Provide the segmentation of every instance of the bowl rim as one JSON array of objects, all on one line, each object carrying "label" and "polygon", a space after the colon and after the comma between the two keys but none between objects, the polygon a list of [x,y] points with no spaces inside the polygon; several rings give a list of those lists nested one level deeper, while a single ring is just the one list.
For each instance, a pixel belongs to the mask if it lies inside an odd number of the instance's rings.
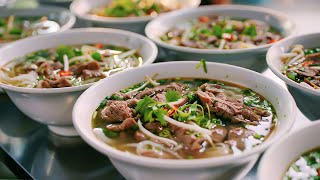
[{"label": "bowl rim", "polygon": [[[87,136],[82,130],[82,126],[80,125],[81,117],[78,117],[77,114],[78,108],[87,94],[101,84],[105,83],[104,81],[100,81],[92,86],[81,95],[77,100],[74,106],[72,114],[73,124],[82,139],[92,147],[103,154],[108,156],[109,158],[116,159],[120,161],[131,163],[143,166],[158,168],[172,168],[176,169],[208,167],[214,167],[234,163],[234,160],[242,160],[262,152],[270,146],[276,139],[274,138],[270,140],[265,142],[258,146],[252,149],[236,155],[231,155],[219,157],[215,157],[199,159],[188,160],[182,159],[184,160],[159,159],[140,156],[123,152],[112,147],[105,143],[101,142],[98,143],[93,141],[91,137]],[[208,62],[207,66],[231,67],[238,70],[243,71],[247,73],[253,74],[268,81],[272,83],[280,89],[287,92],[285,88],[276,82],[256,72],[243,68],[222,63]],[[129,73],[132,71],[137,71],[143,68],[152,68],[153,66],[164,65],[170,66],[172,65],[191,64],[195,65],[198,64],[198,61],[172,61],[170,62],[162,62],[133,69],[123,72],[118,73],[115,75],[120,75],[120,73]],[[288,124],[284,132],[278,134],[277,136],[280,137],[285,133],[285,131],[289,131],[293,125],[295,121],[295,113],[296,105],[294,100],[289,91],[287,94],[289,99],[292,99],[288,103],[289,108],[292,112],[290,115],[292,120]]]},{"label": "bowl rim", "polygon": [[[305,37],[310,36],[315,36],[320,37],[320,33],[319,32],[317,33],[306,33],[291,37],[283,41],[272,46],[268,51],[266,55],[267,64],[268,66],[275,75],[286,83],[286,84],[305,92],[307,92],[313,95],[320,96],[320,91],[318,91],[314,89],[308,88],[304,86],[303,86],[296,82],[290,79],[281,73],[280,70],[276,69],[276,67],[274,67],[272,62],[277,61],[282,61],[279,59],[274,58],[276,57],[271,57],[271,53],[277,49],[281,48],[286,42]],[[281,63],[282,65],[284,64],[282,63]],[[292,45],[294,44],[289,44]]]},{"label": "bowl rim", "polygon": [[[293,36],[296,32],[296,25],[294,21],[287,15],[281,12],[275,10],[262,7],[251,6],[247,5],[205,5],[188,11],[184,9],[176,12],[164,15],[152,20],[146,25],[145,32],[146,36],[152,40],[158,45],[167,49],[171,49],[177,51],[193,53],[202,54],[231,54],[246,53],[256,51],[261,51],[271,46],[280,42],[289,37]],[[250,48],[238,49],[223,50],[213,49],[203,49],[195,48],[180,46],[172,45],[162,41],[157,38],[154,38],[151,33],[152,26],[158,21],[175,16],[179,13],[180,15],[189,14],[193,14],[196,12],[204,12],[212,10],[222,10],[220,9],[241,10],[246,10],[255,11],[258,13],[262,12],[267,13],[273,16],[279,16],[284,18],[292,25],[291,33],[286,36],[280,40],[274,43],[263,45],[258,46]]]},{"label": "bowl rim", "polygon": [[[78,17],[86,20],[100,23],[104,23],[123,24],[128,24],[133,23],[146,22],[163,15],[166,14],[171,13],[174,11],[169,12],[165,12],[160,14],[156,17],[147,16],[129,17],[106,17],[94,15],[87,13],[82,14],[78,12],[77,7],[77,3],[82,3],[83,0],[74,0],[70,5],[70,11]],[[195,6],[191,6],[187,8],[194,8],[199,6],[201,2],[201,0],[193,0],[191,1],[195,2]],[[173,10],[176,11],[180,11],[181,9],[179,10]],[[181,8],[184,9],[186,8]]]},{"label": "bowl rim", "polygon": [[[130,36],[140,40],[147,44],[151,46],[150,52],[151,51],[152,52],[150,57],[148,59],[144,60],[143,66],[150,64],[154,62],[158,54],[158,50],[156,45],[151,40],[146,37],[139,34],[123,30],[108,28],[75,28],[77,29],[72,29],[67,31],[54,33],[45,35],[31,37],[19,40],[16,41],[4,46],[0,48],[0,53],[7,50],[8,49],[12,48],[17,47],[22,43],[36,43],[38,39],[40,39],[43,37],[47,37],[51,36],[52,38],[56,38],[61,34],[69,34],[70,36],[68,37],[72,37],[73,32],[86,33],[99,33],[119,34],[125,36]],[[91,83],[83,85],[71,87],[55,88],[43,88],[45,89],[39,88],[33,88],[19,87],[2,83],[1,81],[0,83],[0,87],[4,89],[5,90],[23,93],[33,93],[37,94],[52,93],[64,93],[69,92],[80,91],[86,89],[96,82]]]},{"label": "bowl rim", "polygon": [[[65,12],[67,13],[69,17],[67,22],[56,32],[54,33],[61,32],[71,29],[75,24],[76,22],[76,17],[75,15],[71,13],[69,9],[61,7],[57,7],[48,5],[38,5],[40,6],[29,8],[8,8],[7,10],[8,12],[11,11],[15,13],[18,13],[18,11],[26,11],[30,12],[40,10],[46,10],[48,9],[61,12]],[[17,41],[22,39],[18,39],[18,40],[2,43],[0,43],[0,47],[1,46],[8,44]],[[26,38],[30,38],[31,37],[26,37]],[[25,38],[21,38],[24,39],[26,39]],[[23,15],[18,15],[21,16]],[[31,14],[30,16],[32,16]]]},{"label": "bowl rim", "polygon": [[[308,131],[308,129],[313,127],[316,126],[316,127],[320,127],[320,120],[312,122],[306,126],[299,129],[291,133],[287,134],[277,142],[276,142],[269,148],[267,150],[263,155],[261,159],[258,167],[257,172],[258,179],[263,179],[262,176],[262,172],[266,171],[263,168],[268,161],[268,157],[271,156],[272,156],[272,152],[274,152],[278,147],[280,145],[284,143],[293,136],[295,136],[299,134],[303,133],[303,131]],[[310,150],[308,149],[304,150],[306,151]]]}]

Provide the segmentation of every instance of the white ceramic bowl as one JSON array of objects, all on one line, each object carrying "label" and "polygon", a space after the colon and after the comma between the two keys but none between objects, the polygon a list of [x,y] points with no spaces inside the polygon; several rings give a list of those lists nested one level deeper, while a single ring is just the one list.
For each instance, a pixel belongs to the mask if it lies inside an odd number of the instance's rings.
[{"label": "white ceramic bowl", "polygon": [[[20,57],[28,53],[43,49],[56,47],[62,44],[67,45],[91,44],[98,43],[110,44],[125,47],[139,49],[139,52],[144,60],[144,64],[150,64],[157,58],[157,48],[155,44],[144,36],[125,31],[112,29],[94,28],[84,28],[82,29],[76,29],[64,32],[28,38],[11,43],[4,47],[0,48],[0,66],[17,57]],[[93,83],[85,85],[73,87],[47,89],[29,88],[23,88],[5,84],[0,82],[0,87],[4,89],[16,106],[25,114],[31,118],[41,123],[49,125],[49,128],[56,133],[64,135],[69,135],[68,130],[72,130],[72,115],[71,111],[76,100],[85,89],[87,89]]]},{"label": "white ceramic bowl", "polygon": [[[149,16],[141,17],[123,17],[119,18],[115,17],[102,17],[94,15],[88,14],[92,9],[96,7],[100,7],[107,4],[111,2],[111,0],[74,0],[70,7],[71,12],[75,14],[82,22],[84,26],[91,27],[104,27],[122,29],[143,34],[144,32],[145,25],[153,18]],[[176,1],[182,4],[182,8],[188,8],[200,6],[201,0],[169,0],[172,1]]]},{"label": "white ceramic bowl", "polygon": [[[172,179],[195,179],[199,180],[210,179],[227,179],[242,178],[238,174],[247,174],[242,172],[246,166],[256,160],[259,154],[263,152],[268,146],[288,132],[294,123],[296,108],[295,102],[292,97],[285,88],[272,80],[258,73],[239,67],[217,63],[207,63],[208,73],[204,73],[202,69],[195,69],[197,62],[192,61],[169,62],[153,64],[143,67],[121,72],[92,86],[80,96],[75,105],[73,111],[73,122],[76,129],[80,135],[87,143],[100,152],[108,156],[119,172],[127,179],[151,179],[155,180]],[[92,132],[92,114],[101,102],[106,96],[125,88],[143,81],[146,74],[150,76],[158,72],[158,78],[188,77],[203,78],[207,78],[226,81],[250,88],[262,95],[273,104],[279,119],[279,123],[274,132],[268,140],[262,144],[254,148],[239,155],[232,155],[223,157],[189,160],[168,160],[151,158],[134,155],[117,150],[99,140]]]},{"label": "white ceramic bowl", "polygon": [[[18,17],[27,17],[42,16],[46,16],[50,19],[54,20],[59,23],[61,27],[59,31],[64,31],[70,29],[74,26],[76,19],[76,18],[68,9],[51,6],[38,6],[40,7],[32,8],[27,8],[23,9],[19,8],[17,9],[3,8],[1,10],[0,17],[7,17],[11,15],[14,15]],[[6,43],[0,43],[0,47],[3,45],[8,44]]]},{"label": "white ceramic bowl", "polygon": [[306,152],[315,148],[320,147],[320,143],[319,139],[320,133],[319,128],[320,130],[320,121],[316,121],[303,128],[286,136],[276,143],[266,151],[261,160],[258,169],[258,180],[281,180],[285,174],[291,163],[292,163],[301,155]]},{"label": "white ceramic bowl", "polygon": [[319,109],[320,105],[320,92],[313,89],[310,89],[299,84],[291,80],[281,73],[281,71],[283,64],[280,59],[281,54],[289,51],[291,46],[296,44],[300,44],[307,48],[320,47],[320,33],[311,33],[313,34],[308,34],[296,36],[283,41],[276,44],[270,48],[267,54],[267,62],[269,67],[273,72],[276,75],[284,81],[288,85],[288,89],[293,96],[299,108],[305,116],[312,120],[316,120],[320,118],[320,113]]},{"label": "white ceramic bowl", "polygon": [[259,46],[253,48],[224,50],[210,49],[201,49],[172,45],[171,45],[161,40],[160,36],[164,34],[173,27],[184,28],[190,26],[190,20],[206,15],[214,15],[229,16],[234,18],[251,19],[264,21],[277,29],[284,35],[284,39],[293,34],[295,27],[294,22],[289,19],[286,15],[274,10],[258,7],[238,5],[213,5],[209,6],[204,6],[197,8],[178,11],[165,15],[159,17],[153,20],[146,26],[145,33],[151,39],[159,46],[164,49],[168,56],[174,59],[192,59],[197,60],[204,58],[208,61],[211,61],[231,64],[247,68],[260,72],[266,69],[267,67],[265,60],[265,55],[271,44]]}]

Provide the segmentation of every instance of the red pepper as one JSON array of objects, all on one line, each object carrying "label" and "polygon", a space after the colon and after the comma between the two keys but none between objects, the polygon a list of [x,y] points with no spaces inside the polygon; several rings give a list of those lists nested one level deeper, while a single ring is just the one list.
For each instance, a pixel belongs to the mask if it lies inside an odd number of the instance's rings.
[{"label": "red pepper", "polygon": [[99,48],[100,49],[104,48],[103,47],[103,44],[102,43],[98,43],[94,45],[96,46],[95,47]]},{"label": "red pepper", "polygon": [[278,41],[274,39],[270,39],[268,42],[268,44],[274,43]]},{"label": "red pepper", "polygon": [[172,116],[176,111],[176,108],[175,107],[171,109],[168,111],[168,116]]},{"label": "red pepper", "polygon": [[320,176],[320,168],[316,171],[318,172],[318,176]]},{"label": "red pepper", "polygon": [[307,61],[303,63],[302,66],[305,67],[309,66],[310,65],[315,63],[311,61]]},{"label": "red pepper", "polygon": [[207,23],[209,22],[209,17],[205,16],[201,16],[198,18],[200,22]]},{"label": "red pepper", "polygon": [[71,74],[71,72],[69,71],[65,71],[63,70],[59,72],[60,76],[70,76]]}]

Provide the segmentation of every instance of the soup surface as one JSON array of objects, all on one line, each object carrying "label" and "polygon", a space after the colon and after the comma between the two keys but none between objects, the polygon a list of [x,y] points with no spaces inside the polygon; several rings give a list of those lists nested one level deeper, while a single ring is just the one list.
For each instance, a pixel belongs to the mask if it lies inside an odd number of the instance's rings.
[{"label": "soup surface", "polygon": [[112,0],[109,4],[102,7],[99,7],[92,9],[91,14],[108,17],[129,17],[148,16],[152,16],[152,17],[156,16],[160,13],[166,12],[181,8],[181,4],[177,2],[172,1],[150,0]]},{"label": "soup surface", "polygon": [[305,153],[298,158],[295,162],[291,164],[286,173],[283,179],[286,180],[319,180],[320,178],[320,147]]},{"label": "soup surface", "polygon": [[186,28],[181,28],[175,27],[170,30],[160,37],[161,40],[170,44],[180,46],[203,49],[233,49],[250,48],[261,45],[269,44],[277,41],[282,38],[281,34],[275,29],[266,23],[262,21],[247,19],[249,20],[239,20],[224,16],[201,16],[197,19],[192,21],[190,25]]},{"label": "soup surface", "polygon": [[104,99],[94,113],[92,123],[93,131],[97,137],[106,143],[117,149],[139,155],[156,158],[173,159],[189,159],[214,157],[240,153],[243,151],[248,150],[262,143],[270,136],[276,124],[276,114],[271,104],[261,96],[251,90],[233,84],[206,79],[180,78],[153,80],[146,75],[146,81],[122,90],[109,96]]},{"label": "soup surface", "polygon": [[55,48],[42,50],[28,54],[9,62],[0,68],[0,81],[4,83],[20,87],[39,88],[57,88],[77,86],[94,82],[120,71],[130,68],[141,66],[143,62],[137,50],[133,49],[130,50],[126,48],[111,45],[97,44],[92,45],[78,45],[68,46],[62,45]]},{"label": "soup surface", "polygon": [[290,79],[306,87],[320,91],[320,48],[304,48],[304,46],[300,45],[294,45],[290,51],[291,52],[282,54],[281,59],[284,65],[282,71],[282,73],[288,77]]},{"label": "soup surface", "polygon": [[13,16],[14,15],[2,18],[0,16],[0,43],[8,42],[13,41],[24,38],[30,36],[41,34],[44,34],[59,31],[60,27],[60,25],[56,22],[52,20],[49,20],[47,16],[39,17],[21,17]]}]

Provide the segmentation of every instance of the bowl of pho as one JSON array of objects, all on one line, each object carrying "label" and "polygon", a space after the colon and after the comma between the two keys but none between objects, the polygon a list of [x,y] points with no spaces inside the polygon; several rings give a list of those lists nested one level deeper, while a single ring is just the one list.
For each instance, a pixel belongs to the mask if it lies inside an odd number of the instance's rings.
[{"label": "bowl of pho", "polygon": [[313,34],[308,34],[302,35],[288,39],[274,46],[268,51],[267,56],[267,62],[271,70],[288,85],[288,89],[295,99],[299,108],[305,116],[306,116],[311,120],[316,120],[320,118],[320,114],[319,109],[320,103],[320,44],[318,41],[320,37],[320,33],[315,33]]},{"label": "bowl of pho", "polygon": [[81,93],[95,82],[113,75],[119,72],[149,64],[154,61],[157,55],[157,49],[153,42],[142,36],[137,34],[125,31],[112,29],[90,28],[83,28],[55,34],[51,34],[29,38],[12,43],[7,46],[0,48],[0,86],[9,96],[14,103],[24,114],[41,123],[49,125],[49,129],[58,134],[68,134],[68,129],[72,129],[72,120],[71,113],[73,105]]},{"label": "bowl of pho", "polygon": [[[265,153],[262,158],[260,164],[258,168],[258,178],[262,180],[273,179],[320,179],[320,144],[318,138],[320,134],[319,130],[320,126],[320,121],[316,121],[311,123],[307,126],[296,131],[290,134],[285,136],[283,139],[276,143],[269,149]],[[276,164],[270,162],[275,162],[276,160]]]},{"label": "bowl of pho", "polygon": [[5,44],[11,42],[28,37],[33,36],[51,33],[64,31],[72,28],[75,23],[76,18],[67,9],[48,6],[41,6],[36,8],[16,9],[6,9],[8,8],[1,9],[0,22],[0,46]]},{"label": "bowl of pho", "polygon": [[264,8],[239,5],[214,5],[212,6],[205,6],[194,9],[177,11],[157,18],[148,23],[145,30],[146,35],[165,51],[172,59],[185,59],[186,56],[190,59],[198,59],[205,58],[209,61],[231,64],[251,69],[257,71],[261,71],[267,68],[265,61],[265,54],[271,45],[293,34],[294,29],[294,23],[286,15],[276,11]]},{"label": "bowl of pho", "polygon": [[144,29],[147,23],[152,19],[160,15],[173,11],[186,8],[190,8],[199,6],[201,0],[106,0],[75,0],[70,7],[71,12],[75,14],[86,26],[91,27],[106,27],[113,28],[122,29],[135,32],[142,34],[144,33]]},{"label": "bowl of pho", "polygon": [[[125,178],[142,179],[140,178],[153,179],[203,179],[230,179],[243,177],[248,171],[245,167],[255,162],[259,154],[288,131],[294,122],[294,113],[296,106],[292,97],[283,87],[263,76],[252,71],[234,66],[216,63],[206,63],[202,59],[201,64],[194,61],[186,61],[159,63],[119,73],[94,85],[82,94],[75,104],[73,111],[73,122],[76,129],[84,140],[95,149],[109,157],[113,164]],[[281,106],[283,102],[287,102],[287,106]],[[124,80],[130,75],[130,81]],[[108,84],[115,84],[113,87]]]}]

